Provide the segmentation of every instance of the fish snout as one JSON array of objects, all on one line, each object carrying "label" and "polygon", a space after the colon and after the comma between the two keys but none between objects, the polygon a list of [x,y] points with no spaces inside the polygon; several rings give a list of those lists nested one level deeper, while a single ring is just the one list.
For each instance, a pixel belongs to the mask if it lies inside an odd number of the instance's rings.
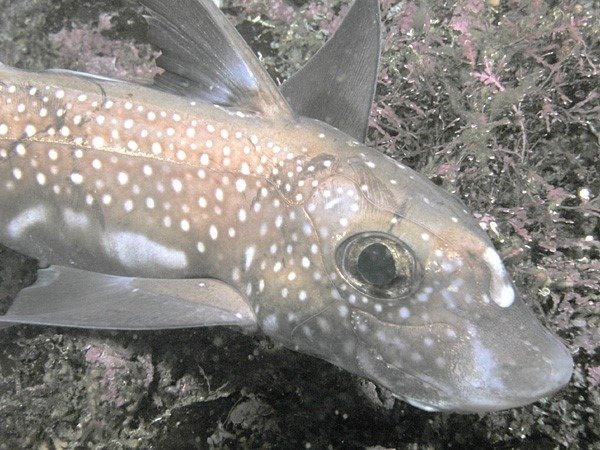
[{"label": "fish snout", "polygon": [[528,310],[519,311],[520,320],[507,327],[505,321],[473,322],[457,320],[452,324],[440,322],[416,326],[401,326],[380,321],[372,315],[363,312],[353,313],[353,320],[361,348],[357,353],[362,373],[390,390],[396,396],[419,408],[431,411],[448,411],[468,413],[502,410],[526,405],[553,393],[569,382],[573,368],[573,360],[564,344],[553,334],[545,329]]},{"label": "fish snout", "polygon": [[490,409],[503,409],[521,406],[531,403],[543,397],[553,394],[568,383],[573,371],[573,359],[564,343],[555,335],[543,327],[530,312],[526,311],[530,318],[528,326],[497,335],[493,344],[488,344],[488,351],[496,354],[495,361],[495,367],[490,374],[493,381],[491,385],[489,400],[473,406],[490,406]]}]

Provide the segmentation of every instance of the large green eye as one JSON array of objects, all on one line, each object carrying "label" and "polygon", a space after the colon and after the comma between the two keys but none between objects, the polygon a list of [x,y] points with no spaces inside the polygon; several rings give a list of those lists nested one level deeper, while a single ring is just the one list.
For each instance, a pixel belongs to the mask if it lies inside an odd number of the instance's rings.
[{"label": "large green eye", "polygon": [[350,237],[339,245],[336,254],[337,264],[344,278],[354,287],[365,294],[384,299],[402,298],[415,291],[420,282],[420,267],[412,252],[406,244],[393,236],[383,233],[370,232],[358,234]]}]

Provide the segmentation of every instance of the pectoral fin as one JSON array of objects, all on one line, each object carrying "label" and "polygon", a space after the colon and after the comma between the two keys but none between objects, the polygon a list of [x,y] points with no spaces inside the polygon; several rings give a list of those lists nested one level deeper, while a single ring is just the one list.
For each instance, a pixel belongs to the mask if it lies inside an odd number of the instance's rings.
[{"label": "pectoral fin", "polygon": [[298,114],[323,121],[350,135],[361,142],[365,140],[376,84],[380,51],[380,17],[378,0],[355,0],[354,4],[333,36],[302,68],[282,85],[281,90],[294,111]]},{"label": "pectoral fin", "polygon": [[230,325],[253,329],[256,327],[256,319],[251,308],[239,292],[222,282],[214,279],[160,279],[120,277],[59,266],[51,266],[38,271],[38,279],[33,285],[22,290],[17,296],[6,314],[0,317],[0,324],[32,324],[86,328],[119,329],[148,329],[179,328],[222,325]]}]

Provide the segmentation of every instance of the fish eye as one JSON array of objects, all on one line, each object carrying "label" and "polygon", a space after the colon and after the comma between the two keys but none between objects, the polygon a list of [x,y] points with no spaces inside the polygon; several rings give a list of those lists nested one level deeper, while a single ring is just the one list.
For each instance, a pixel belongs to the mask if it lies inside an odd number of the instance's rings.
[{"label": "fish eye", "polygon": [[368,232],[354,235],[348,238],[339,245],[336,254],[336,262],[345,280],[362,293],[382,299],[392,299],[405,297],[415,291],[420,283],[420,266],[412,251],[405,243],[393,236],[384,233]]}]

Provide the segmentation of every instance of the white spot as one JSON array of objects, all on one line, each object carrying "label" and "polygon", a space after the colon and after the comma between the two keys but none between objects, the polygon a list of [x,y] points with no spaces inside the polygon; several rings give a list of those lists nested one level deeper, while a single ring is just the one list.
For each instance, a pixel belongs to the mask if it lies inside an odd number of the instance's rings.
[{"label": "white spot", "polygon": [[162,151],[162,147],[160,143],[156,142],[154,142],[151,147],[152,152],[156,155],[160,154]]},{"label": "white spot", "polygon": [[77,185],[78,185],[82,184],[83,180],[83,176],[79,173],[72,173],[70,177],[72,182]]},{"label": "white spot", "polygon": [[104,250],[108,256],[114,258],[122,265],[129,268],[138,268],[141,266],[153,267],[160,266],[170,269],[181,269],[187,267],[188,263],[187,256],[183,251],[167,247],[141,234],[122,231],[106,233],[101,240]]},{"label": "white spot", "polygon": [[86,229],[89,225],[89,219],[85,213],[77,212],[70,208],[66,208],[63,212],[63,219],[68,226],[72,228],[79,228]]},{"label": "white spot", "polygon": [[37,132],[36,127],[30,124],[28,124],[25,128],[25,133],[28,137],[32,137]]},{"label": "white spot", "polygon": [[406,319],[410,317],[410,310],[406,307],[404,306],[400,308],[399,313],[399,314],[402,319]]},{"label": "white spot", "polygon": [[272,314],[267,316],[263,319],[262,325],[263,323],[263,331],[266,333],[273,333],[277,331],[278,329],[278,320],[276,314]]},{"label": "white spot", "polygon": [[209,232],[211,239],[216,240],[218,237],[218,229],[213,225],[211,225],[209,229]]},{"label": "white spot", "polygon": [[104,139],[100,136],[95,136],[92,140],[92,146],[96,149],[101,149],[105,144],[105,143]]},{"label": "white spot", "polygon": [[331,327],[328,320],[324,317],[320,316],[318,316],[316,320],[320,328],[323,332],[327,333],[331,332]]},{"label": "white spot", "polygon": [[129,178],[127,174],[124,172],[119,172],[118,176],[117,178],[120,185],[124,185],[128,183]]},{"label": "white spot", "polygon": [[245,255],[245,269],[247,272],[252,263],[255,254],[256,248],[253,246],[246,248]]},{"label": "white spot", "polygon": [[7,227],[8,234],[13,239],[20,238],[24,231],[28,228],[41,222],[46,222],[48,212],[46,207],[42,205],[39,205],[25,210],[10,221]]},{"label": "white spot", "polygon": [[172,186],[175,192],[179,193],[182,191],[183,187],[182,183],[178,178],[177,180],[176,178],[172,180]]},{"label": "white spot", "polygon": [[493,248],[489,247],[484,251],[483,258],[490,268],[491,280],[490,292],[492,299],[498,306],[505,307],[512,305],[515,295],[515,293],[506,274],[506,271],[499,255]]},{"label": "white spot", "polygon": [[246,187],[246,181],[243,179],[238,179],[235,184],[236,186],[237,191],[241,193],[245,191]]},{"label": "white spot", "polygon": [[327,202],[324,207],[325,210],[328,210],[332,208],[338,204],[342,201],[342,198],[338,197],[335,198]]}]

